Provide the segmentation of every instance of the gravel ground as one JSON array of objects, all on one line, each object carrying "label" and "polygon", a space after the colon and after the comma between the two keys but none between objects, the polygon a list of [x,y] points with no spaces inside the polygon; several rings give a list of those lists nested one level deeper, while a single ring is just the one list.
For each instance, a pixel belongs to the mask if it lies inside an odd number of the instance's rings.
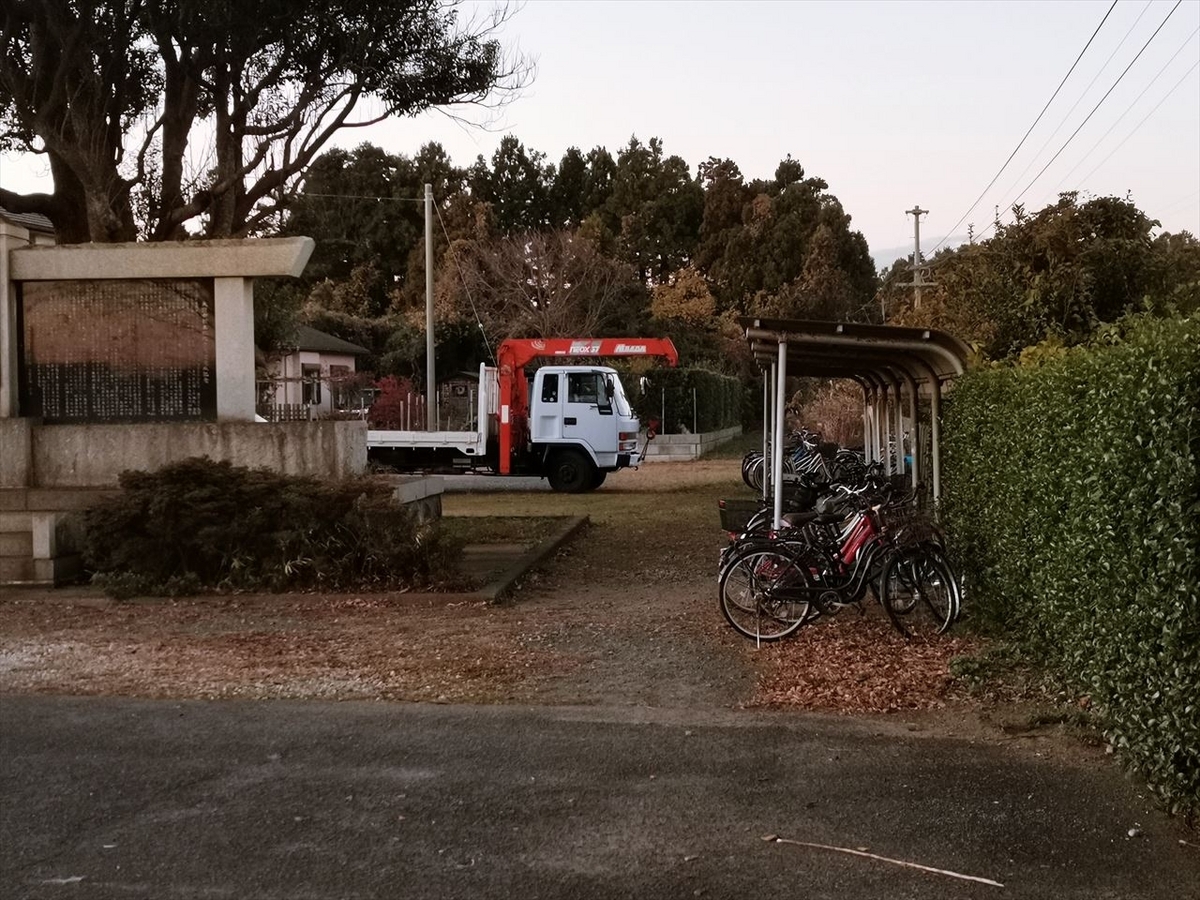
[{"label": "gravel ground", "polygon": [[715,563],[726,536],[719,529],[716,502],[721,496],[745,496],[736,458],[650,465],[616,474],[596,493],[576,496],[539,492],[457,493],[444,497],[447,516],[589,515],[592,525],[520,587],[514,602],[499,607],[449,598],[395,594],[251,595],[112,603],[90,589],[16,593],[0,606],[0,691],[190,698],[227,697],[416,700],[711,708],[782,706],[840,712],[880,712],[944,708],[964,703],[948,673],[949,659],[972,648],[971,640],[957,636],[926,645],[903,643],[878,615],[848,611],[781,644],[759,649],[727,628],[716,603]]}]

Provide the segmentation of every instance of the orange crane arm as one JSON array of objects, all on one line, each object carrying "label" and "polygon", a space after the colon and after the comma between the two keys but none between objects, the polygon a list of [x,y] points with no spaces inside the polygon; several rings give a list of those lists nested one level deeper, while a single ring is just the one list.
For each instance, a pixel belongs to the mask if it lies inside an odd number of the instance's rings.
[{"label": "orange crane arm", "polygon": [[500,345],[497,356],[498,365],[502,366],[507,362],[515,371],[534,359],[546,357],[606,357],[649,356],[666,358],[671,366],[678,365],[678,352],[669,338],[546,338],[542,339],[507,339]]}]

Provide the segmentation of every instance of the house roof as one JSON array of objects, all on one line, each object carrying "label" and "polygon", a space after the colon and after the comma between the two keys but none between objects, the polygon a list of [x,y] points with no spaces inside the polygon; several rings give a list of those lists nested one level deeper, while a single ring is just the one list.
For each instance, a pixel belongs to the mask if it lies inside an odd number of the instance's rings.
[{"label": "house roof", "polygon": [[298,325],[296,332],[295,349],[302,351],[333,353],[352,355],[365,355],[370,353],[369,349],[326,333],[305,325]]},{"label": "house roof", "polygon": [[0,218],[30,230],[52,234],[54,233],[54,227],[50,220],[43,215],[35,213],[18,213],[10,212],[0,205]]}]

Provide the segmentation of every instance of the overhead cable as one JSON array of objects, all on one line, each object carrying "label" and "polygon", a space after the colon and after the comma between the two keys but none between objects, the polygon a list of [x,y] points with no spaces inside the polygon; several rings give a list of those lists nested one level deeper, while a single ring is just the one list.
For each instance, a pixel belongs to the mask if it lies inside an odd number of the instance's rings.
[{"label": "overhead cable", "polygon": [[955,231],[976,207],[1010,163],[1060,92],[1116,6],[1117,0],[1113,1],[1106,13],[1045,105],[1009,156],[974,202],[947,233],[929,252],[931,256]]},{"label": "overhead cable", "polygon": [[1093,154],[1120,123],[1134,108],[1151,88],[1161,77],[1180,54],[1200,31],[1200,27],[1196,27],[1171,57],[1138,95],[1113,123],[1090,150],[1082,156],[1072,169],[1068,171],[1056,185],[1051,195],[1056,194],[1058,190],[1083,163]]},{"label": "overhead cable", "polygon": [[1107,99],[1162,29],[1181,4],[1183,0],[1177,0],[1174,5],[1134,57],[1089,113],[1054,155],[1044,166],[1024,190],[1010,203],[1006,204],[1006,208],[1010,208],[1020,201],[1024,196],[1067,147]]},{"label": "overhead cable", "polygon": [[1200,59],[1189,68],[1176,83],[1126,136],[1111,152],[1087,174],[1079,181],[1085,182],[1109,160],[1140,128],[1161,106],[1188,78],[1200,65]]},{"label": "overhead cable", "polygon": [[1015,178],[1003,195],[1009,195],[1018,188],[1029,171],[1043,156],[1045,152],[1066,124],[1097,81],[1107,70],[1109,65],[1126,43],[1152,5],[1155,0],[1147,0],[1141,11],[1089,82],[1035,154],[1031,156],[1025,166]]}]

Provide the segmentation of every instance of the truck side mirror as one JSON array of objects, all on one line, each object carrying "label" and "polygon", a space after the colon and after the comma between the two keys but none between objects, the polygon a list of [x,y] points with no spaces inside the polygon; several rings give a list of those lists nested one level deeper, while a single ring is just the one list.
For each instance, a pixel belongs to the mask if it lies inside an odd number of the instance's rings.
[{"label": "truck side mirror", "polygon": [[605,395],[608,400],[611,401],[615,392],[614,383],[612,377],[608,376],[605,380]]}]

